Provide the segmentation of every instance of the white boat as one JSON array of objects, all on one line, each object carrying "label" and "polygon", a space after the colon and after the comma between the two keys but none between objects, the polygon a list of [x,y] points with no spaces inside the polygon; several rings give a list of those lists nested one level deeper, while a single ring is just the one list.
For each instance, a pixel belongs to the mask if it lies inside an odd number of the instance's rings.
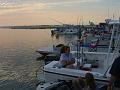
[{"label": "white boat", "polygon": [[[44,75],[46,83],[47,82],[54,82],[60,79],[61,80],[73,80],[75,78],[82,77],[84,78],[86,73],[92,73],[94,77],[97,82],[100,82],[105,84],[108,83],[109,77],[110,77],[109,70],[111,66],[111,65],[116,57],[118,56],[118,50],[120,49],[119,45],[120,40],[120,36],[118,32],[115,32],[116,31],[120,29],[119,27],[120,25],[120,21],[119,23],[117,22],[118,23],[111,21],[113,22],[108,22],[110,23],[108,24],[113,26],[111,38],[110,44],[108,50],[108,52],[83,52],[72,51],[73,55],[77,56],[78,52],[80,54],[82,58],[79,59],[78,56],[76,60],[75,66],[78,66],[78,61],[82,67],[82,68],[71,69],[67,68],[60,68],[56,67],[56,63],[57,65],[58,61],[53,61],[43,67]],[[115,33],[116,33],[116,34],[118,38],[117,37],[115,44],[116,42],[116,46],[115,49],[111,54],[111,51],[112,41]],[[37,90],[42,90],[39,88],[37,88]],[[83,53],[84,53],[84,57],[82,57]]]},{"label": "white boat", "polygon": [[[58,79],[65,80],[70,80],[74,78],[80,77],[84,77],[86,73],[90,72],[91,73],[93,74],[96,80],[108,81],[107,80],[109,79],[105,77],[104,77],[106,69],[105,65],[106,66],[105,62],[106,64],[106,58],[108,54],[106,53],[102,53],[96,52],[98,53],[92,52],[85,52],[85,56],[86,54],[87,58],[91,58],[92,59],[87,62],[89,63],[84,64],[83,69],[74,69],[64,68],[60,68],[54,67],[57,63],[59,61],[53,61],[50,63],[44,66],[43,70],[44,72],[45,78],[47,82],[53,81],[57,81]],[[111,65],[112,61],[113,55],[114,54],[110,53],[110,57],[109,58],[111,59],[108,64],[108,66]],[[92,68],[91,65],[94,67],[95,65],[95,64],[97,64],[96,66],[99,66],[96,68]],[[93,69],[90,71],[85,71],[84,69]],[[93,61],[93,65],[92,63]],[[107,74],[108,76],[108,73]]]},{"label": "white boat", "polygon": [[61,35],[76,35],[78,33],[78,29],[73,27],[70,27],[66,26],[68,27],[63,27],[59,28],[61,27],[55,29],[50,32],[53,32],[54,34]]},{"label": "white boat", "polygon": [[59,35],[73,35],[77,34],[77,29],[64,29],[64,30],[56,32],[55,33]]},{"label": "white boat", "polygon": [[64,44],[59,44],[55,46],[54,44],[53,47],[47,47],[40,49],[36,50],[36,52],[37,52],[44,56],[44,57],[50,54],[59,54],[60,53],[60,49],[63,45],[64,47]]}]

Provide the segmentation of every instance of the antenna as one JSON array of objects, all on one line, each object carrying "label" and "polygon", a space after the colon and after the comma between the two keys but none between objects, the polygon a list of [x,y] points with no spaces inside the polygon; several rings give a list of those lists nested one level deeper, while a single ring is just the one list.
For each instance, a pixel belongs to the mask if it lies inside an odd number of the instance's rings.
[{"label": "antenna", "polygon": [[117,11],[115,9],[114,14],[115,12],[114,17],[115,20],[117,17]]},{"label": "antenna", "polygon": [[83,15],[82,17],[82,27],[83,25]]},{"label": "antenna", "polygon": [[114,12],[113,14],[113,21],[115,19]]},{"label": "antenna", "polygon": [[109,7],[108,10],[108,20],[110,18],[109,15]]},{"label": "antenna", "polygon": [[80,60],[80,48],[81,50],[80,45],[81,32],[81,27],[80,22],[81,24],[81,20],[78,16],[77,20],[78,30],[78,34],[77,47],[77,69],[81,68],[80,67],[80,63],[81,65]]},{"label": "antenna", "polygon": [[79,23],[79,15],[77,18],[77,26]]},{"label": "antenna", "polygon": [[118,9],[118,16],[120,20],[120,14]]}]

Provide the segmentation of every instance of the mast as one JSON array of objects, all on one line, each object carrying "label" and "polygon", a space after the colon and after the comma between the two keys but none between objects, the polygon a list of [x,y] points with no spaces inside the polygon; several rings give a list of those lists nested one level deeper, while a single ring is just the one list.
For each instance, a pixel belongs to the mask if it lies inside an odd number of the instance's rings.
[{"label": "mast", "polygon": [[[77,49],[77,58],[78,56],[77,63],[77,69],[79,69],[84,63],[84,51],[83,47],[84,43],[84,32],[85,34],[84,30],[83,21],[82,19],[82,25],[79,25],[78,28],[78,36]],[[82,18],[83,18],[83,17],[82,16]]]},{"label": "mast", "polygon": [[79,16],[77,19],[77,25],[78,33],[77,46],[77,68],[75,69],[79,69],[80,62],[79,55],[79,40],[78,42],[79,38],[80,31],[79,20]]},{"label": "mast", "polygon": [[113,41],[115,28],[113,24],[113,26],[112,33],[109,46],[108,50],[107,59],[106,57],[105,67],[106,65],[105,69],[107,69],[108,65],[109,57],[111,52],[112,42]]},{"label": "mast", "polygon": [[109,15],[109,7],[108,10],[108,20],[110,18]]},{"label": "mast", "polygon": [[[105,63],[105,65],[106,67],[105,68],[106,69],[106,72],[104,73],[104,76],[106,76],[106,74],[109,69],[111,67],[111,65],[108,65],[109,59],[111,59],[111,58],[109,58],[110,57],[111,47],[112,46],[112,41],[113,41],[113,39],[115,37],[115,49],[113,53],[112,60],[114,60],[115,59],[116,55],[118,55],[119,52],[118,51],[120,48],[119,45],[120,44],[119,41],[120,41],[119,29],[120,30],[120,20],[118,21],[118,20],[113,20],[112,21],[108,23],[108,25],[112,25],[114,27],[112,28],[112,35],[111,34],[110,45],[109,45],[108,54],[107,54],[107,59]],[[115,37],[115,36],[117,36]],[[116,30],[117,30],[117,31]],[[116,31],[116,32],[115,32]],[[117,37],[117,38],[116,38]],[[119,49],[118,49],[119,48]],[[117,53],[117,54],[116,54]]]}]

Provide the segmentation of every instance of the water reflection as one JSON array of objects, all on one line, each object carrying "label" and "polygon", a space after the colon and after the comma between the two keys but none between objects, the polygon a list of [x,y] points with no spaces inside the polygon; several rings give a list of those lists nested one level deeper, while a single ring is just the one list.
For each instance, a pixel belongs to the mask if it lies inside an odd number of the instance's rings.
[{"label": "water reflection", "polygon": [[35,75],[36,70],[43,65],[44,65],[44,62],[38,59],[37,60],[35,59],[41,55],[37,53],[36,54],[36,49],[47,47],[52,47],[54,43],[54,45],[61,44],[61,43],[64,44],[68,43],[70,40],[74,39],[75,36],[72,36],[60,35],[56,37],[55,36],[51,36],[51,31],[49,30],[20,30],[12,29],[14,30],[8,29],[4,29],[0,30],[0,90],[35,90],[36,88],[36,73]]}]

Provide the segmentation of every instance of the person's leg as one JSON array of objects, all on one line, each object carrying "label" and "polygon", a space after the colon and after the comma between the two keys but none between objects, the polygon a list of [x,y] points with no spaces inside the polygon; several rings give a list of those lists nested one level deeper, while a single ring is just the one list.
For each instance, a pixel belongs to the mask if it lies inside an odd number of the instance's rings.
[{"label": "person's leg", "polygon": [[67,65],[66,68],[73,69],[77,68],[72,64],[71,65]]}]

